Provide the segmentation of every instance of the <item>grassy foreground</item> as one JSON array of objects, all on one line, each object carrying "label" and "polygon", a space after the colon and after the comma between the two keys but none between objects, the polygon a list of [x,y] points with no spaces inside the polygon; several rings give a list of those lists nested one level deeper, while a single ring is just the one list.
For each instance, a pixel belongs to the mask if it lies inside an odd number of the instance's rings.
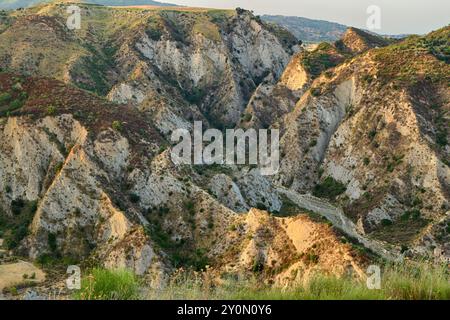
[{"label": "grassy foreground", "polygon": [[193,300],[202,299],[212,299],[239,300],[243,299],[256,300],[450,300],[450,286],[448,270],[447,266],[432,266],[425,264],[420,264],[415,266],[397,265],[387,265],[382,269],[381,282],[381,289],[368,290],[365,281],[348,278],[338,278],[330,276],[318,275],[305,284],[286,289],[264,286],[257,278],[245,281],[228,280],[219,286],[214,286],[207,272],[200,273],[194,272],[178,272],[170,279],[165,287],[160,289],[150,289],[142,285],[141,281],[129,271],[119,270],[114,271],[101,269],[94,269],[89,276],[82,280],[82,289],[74,295],[74,299],[116,299],[120,300],[139,299],[162,299],[166,300],[179,299]]}]

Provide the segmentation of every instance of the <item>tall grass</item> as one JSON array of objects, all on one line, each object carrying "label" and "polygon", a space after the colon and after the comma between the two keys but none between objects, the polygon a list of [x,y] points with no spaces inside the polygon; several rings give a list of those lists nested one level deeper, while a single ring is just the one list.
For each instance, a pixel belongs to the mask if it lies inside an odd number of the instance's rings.
[{"label": "tall grass", "polygon": [[244,280],[226,280],[219,286],[211,285],[211,277],[206,273],[192,273],[178,274],[170,280],[165,288],[158,290],[149,290],[146,299],[218,299],[241,300],[450,300],[450,280],[447,266],[435,266],[425,263],[408,263],[406,264],[387,264],[382,268],[381,279],[381,289],[368,289],[365,279],[359,279],[318,274],[305,283],[286,288],[281,288],[265,286],[261,280],[256,277]]},{"label": "tall grass", "polygon": [[140,284],[138,278],[131,272],[127,270],[108,270],[96,268],[92,270],[88,276],[82,279],[81,288],[74,296],[74,299],[85,300],[135,300],[140,298],[139,292]]},{"label": "tall grass", "polygon": [[434,266],[423,263],[411,265],[407,264],[395,265],[387,265],[382,269],[381,280],[381,289],[368,289],[365,281],[352,278],[338,278],[334,276],[321,275],[317,275],[311,279],[306,284],[283,290],[275,288],[264,290],[255,290],[249,288],[230,295],[229,298],[234,299],[284,299],[307,300],[450,300],[450,286],[448,270],[447,266]]},{"label": "tall grass", "polygon": [[384,275],[383,281],[385,288],[384,290],[394,299],[415,300],[428,300],[433,299],[450,300],[450,281],[448,265],[441,265],[435,266],[424,263],[409,265],[390,265]]},{"label": "tall grass", "polygon": [[381,289],[368,289],[365,280],[360,280],[348,277],[340,278],[328,275],[318,274],[305,283],[286,288],[271,287],[264,285],[262,281],[255,276],[244,280],[233,278],[224,279],[220,285],[214,284],[212,272],[193,272],[181,271],[175,272],[165,285],[160,288],[149,288],[144,286],[138,295],[138,282],[134,276],[128,272],[120,271],[107,271],[96,269],[93,273],[94,282],[83,280],[83,288],[77,296],[81,299],[130,299],[197,300],[201,299],[210,300],[222,299],[233,300],[450,300],[450,290],[449,275],[447,266],[435,266],[424,263],[414,264],[390,264],[383,267],[381,277]]}]

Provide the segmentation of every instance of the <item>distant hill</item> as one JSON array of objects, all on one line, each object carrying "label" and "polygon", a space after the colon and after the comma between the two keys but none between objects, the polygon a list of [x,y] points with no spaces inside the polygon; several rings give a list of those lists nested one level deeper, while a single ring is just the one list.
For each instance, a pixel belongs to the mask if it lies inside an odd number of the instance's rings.
[{"label": "distant hill", "polygon": [[304,42],[312,42],[316,43],[325,41],[330,42],[338,40],[347,31],[347,26],[341,24],[320,20],[315,20],[301,17],[287,16],[279,16],[265,15],[261,17],[264,21],[278,24],[284,27],[300,40]]},{"label": "distant hill", "polygon": [[[78,1],[82,2],[94,4],[114,6],[135,5],[145,5],[166,6],[176,6],[175,4],[163,3],[155,1],[149,0],[83,0],[85,1]],[[5,10],[12,9],[23,8],[35,5],[40,3],[51,2],[53,0],[0,0],[0,8]],[[73,2],[79,2],[75,1]]]}]

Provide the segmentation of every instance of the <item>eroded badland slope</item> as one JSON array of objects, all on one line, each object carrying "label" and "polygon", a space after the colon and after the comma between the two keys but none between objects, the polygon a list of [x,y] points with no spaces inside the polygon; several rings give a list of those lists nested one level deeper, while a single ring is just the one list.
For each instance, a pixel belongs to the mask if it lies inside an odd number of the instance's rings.
[{"label": "eroded badland slope", "polygon": [[[449,27],[423,37],[412,37],[396,44],[352,28],[337,44],[321,44],[313,51],[302,51],[288,32],[264,23],[245,10],[229,11],[198,9],[116,8],[82,5],[82,30],[67,30],[64,4],[52,4],[1,14],[0,25],[0,123],[0,226],[4,245],[18,254],[42,261],[67,259],[93,265],[131,268],[139,274],[162,278],[176,267],[213,268],[219,279],[223,273],[261,274],[266,282],[284,285],[301,280],[319,270],[340,275],[350,274],[363,277],[364,266],[372,259],[345,240],[346,234],[320,217],[322,211],[309,212],[285,196],[282,190],[319,197],[313,201],[342,208],[346,219],[355,224],[360,235],[385,247],[392,255],[443,259],[449,255],[449,167],[448,124],[450,72],[448,62]],[[279,128],[281,132],[281,170],[276,176],[263,176],[256,166],[177,166],[170,160],[170,133],[177,128],[191,129],[194,119],[211,128]]]}]

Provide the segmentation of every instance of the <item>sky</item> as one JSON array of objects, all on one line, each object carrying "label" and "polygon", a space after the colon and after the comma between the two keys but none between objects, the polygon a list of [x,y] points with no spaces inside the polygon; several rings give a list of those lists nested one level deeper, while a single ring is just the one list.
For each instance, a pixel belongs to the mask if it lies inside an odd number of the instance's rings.
[{"label": "sky", "polygon": [[450,24],[450,0],[171,0],[166,2],[189,6],[223,8],[233,8],[240,7],[255,11],[255,14],[266,14],[300,16],[309,18],[326,20],[341,23],[345,25],[366,29],[366,22],[369,16],[366,12],[369,6],[376,5],[381,8],[381,30],[373,30],[382,34],[423,34]]}]

